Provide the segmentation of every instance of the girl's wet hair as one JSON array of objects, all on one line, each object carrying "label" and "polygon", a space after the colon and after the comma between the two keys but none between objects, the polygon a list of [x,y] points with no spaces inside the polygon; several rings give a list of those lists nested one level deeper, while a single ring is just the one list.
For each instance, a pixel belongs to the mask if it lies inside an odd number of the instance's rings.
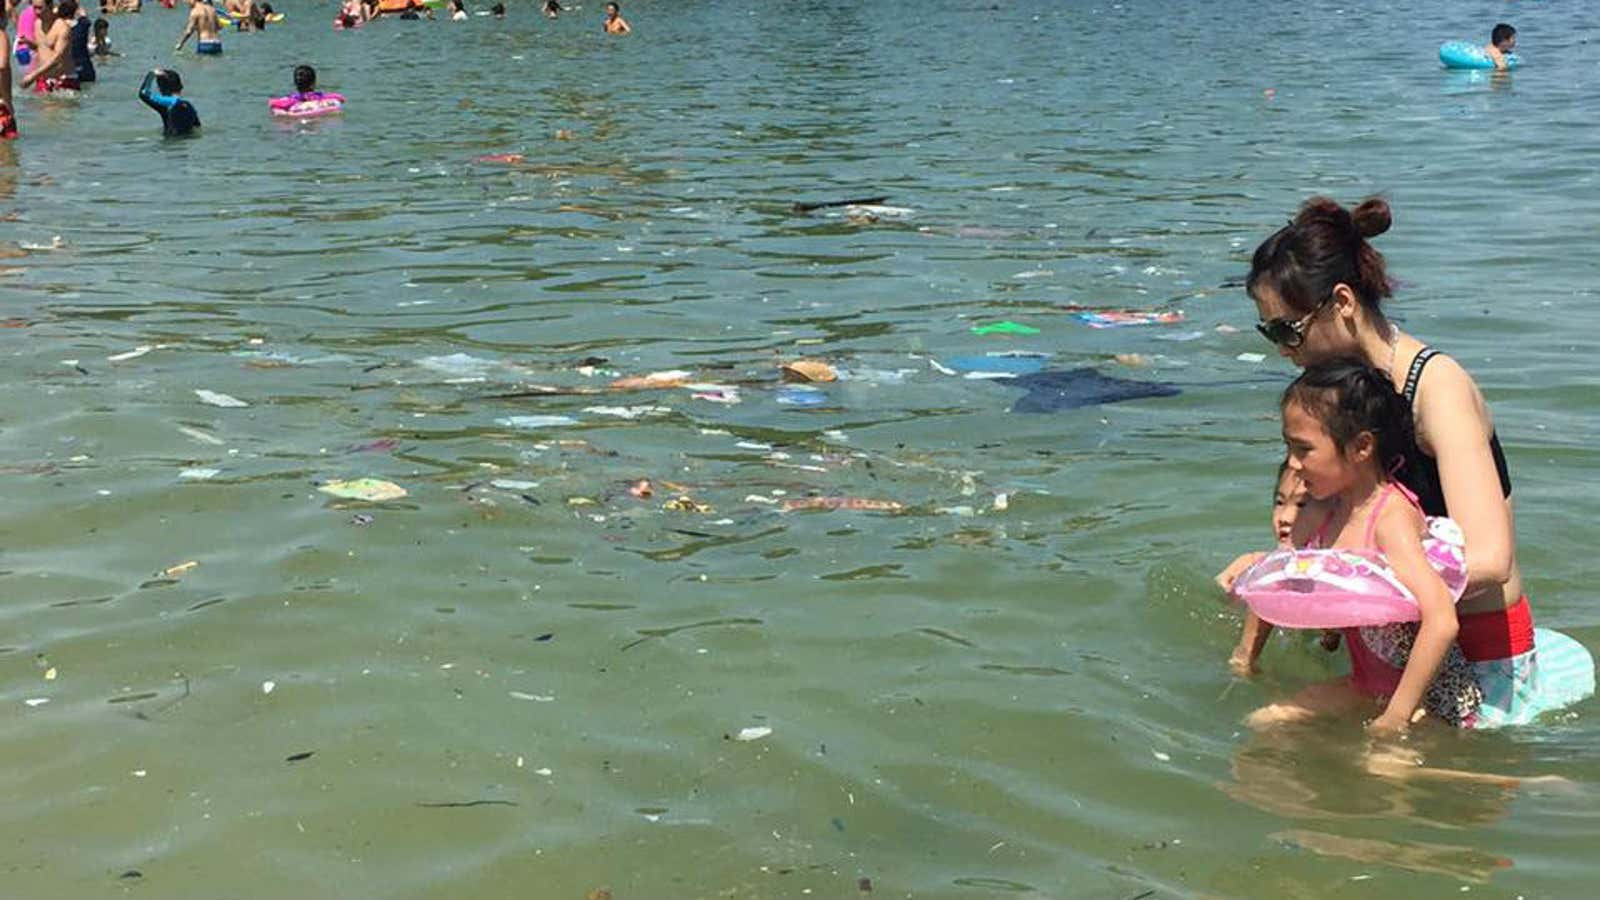
[{"label": "girl's wet hair", "polygon": [[1296,404],[1318,419],[1341,452],[1363,432],[1370,432],[1374,438],[1374,459],[1383,473],[1388,473],[1404,462],[1406,454],[1414,451],[1415,439],[1411,406],[1385,374],[1358,360],[1345,358],[1309,367],[1283,392],[1280,410]]},{"label": "girl's wet hair", "polygon": [[293,71],[293,80],[297,91],[306,92],[315,88],[317,75],[313,67],[307,65],[299,65]]},{"label": "girl's wet hair", "polygon": [[1348,285],[1365,308],[1378,313],[1382,300],[1393,294],[1383,257],[1367,240],[1387,232],[1392,222],[1389,205],[1379,197],[1368,198],[1350,212],[1329,198],[1319,196],[1307,200],[1290,223],[1264,241],[1255,251],[1245,290],[1257,300],[1263,288],[1274,292],[1290,310],[1305,314],[1317,309],[1341,283]]},{"label": "girl's wet hair", "polygon": [[164,95],[175,96],[182,92],[183,86],[180,74],[173,70],[158,70],[155,79],[156,86]]}]

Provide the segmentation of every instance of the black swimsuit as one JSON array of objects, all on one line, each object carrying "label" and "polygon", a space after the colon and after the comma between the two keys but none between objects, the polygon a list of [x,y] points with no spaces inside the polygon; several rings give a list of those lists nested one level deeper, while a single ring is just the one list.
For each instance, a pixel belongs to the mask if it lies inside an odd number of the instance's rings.
[{"label": "black swimsuit", "polygon": [[[1398,480],[1416,494],[1424,513],[1433,516],[1447,516],[1446,504],[1436,458],[1426,455],[1414,441],[1397,474]],[[1439,352],[1429,347],[1424,347],[1412,362],[1402,392],[1409,405],[1415,403],[1415,395],[1423,368]],[[1492,430],[1489,445],[1504,496],[1510,498],[1512,490],[1507,464],[1497,434]]]}]

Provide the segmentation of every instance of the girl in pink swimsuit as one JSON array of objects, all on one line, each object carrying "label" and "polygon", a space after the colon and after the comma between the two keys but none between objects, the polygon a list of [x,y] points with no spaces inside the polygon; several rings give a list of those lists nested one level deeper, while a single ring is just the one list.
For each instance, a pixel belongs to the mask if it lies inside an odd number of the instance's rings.
[{"label": "girl in pink swimsuit", "polygon": [[1458,628],[1454,597],[1428,561],[1422,543],[1427,530],[1423,515],[1413,502],[1390,503],[1395,493],[1410,499],[1407,491],[1389,476],[1401,462],[1402,449],[1413,446],[1411,410],[1383,374],[1356,360],[1339,360],[1309,368],[1289,386],[1282,399],[1283,431],[1290,472],[1298,474],[1310,498],[1328,504],[1325,516],[1299,516],[1290,539],[1298,546],[1360,550],[1382,559],[1416,600],[1421,612],[1421,623],[1346,630],[1345,637],[1353,669],[1349,677],[1308,687],[1290,700],[1257,710],[1247,720],[1254,728],[1353,711],[1376,712],[1370,727],[1376,731],[1404,731],[1423,710],[1455,723],[1475,709],[1482,696],[1456,643]]}]

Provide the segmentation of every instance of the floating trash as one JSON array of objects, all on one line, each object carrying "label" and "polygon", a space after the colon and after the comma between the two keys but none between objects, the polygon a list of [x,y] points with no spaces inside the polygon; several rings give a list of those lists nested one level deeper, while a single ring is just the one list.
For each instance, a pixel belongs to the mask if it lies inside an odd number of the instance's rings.
[{"label": "floating trash", "polygon": [[408,495],[406,489],[392,482],[371,478],[329,482],[319,487],[318,491],[343,499],[352,499],[373,502],[380,502],[402,498]]},{"label": "floating trash", "polygon": [[838,380],[839,375],[834,367],[823,361],[808,359],[800,359],[780,365],[781,374],[784,381],[800,383],[811,382],[832,382]]},{"label": "floating trash", "polygon": [[843,496],[821,496],[785,500],[782,506],[783,511],[812,510],[886,511],[899,511],[904,509],[903,505],[895,501]]},{"label": "floating trash", "polygon": [[567,416],[557,415],[519,415],[499,418],[495,420],[497,424],[507,427],[525,430],[535,430],[554,427],[562,427],[578,424],[577,420]]},{"label": "floating trash", "polygon": [[1011,412],[1034,413],[1047,413],[1141,398],[1173,396],[1181,392],[1177,386],[1162,382],[1136,381],[1105,376],[1087,367],[1063,371],[1043,371],[997,382],[1007,387],[1019,388],[1029,392],[1011,406]]},{"label": "floating trash", "polygon": [[251,404],[230,395],[205,389],[195,389],[194,393],[202,402],[212,406],[224,408],[245,408]]},{"label": "floating trash", "polygon": [[1041,333],[1038,328],[1006,320],[974,326],[970,329],[973,334],[980,335],[1000,334],[1017,335],[1033,335]]},{"label": "floating trash", "polygon": [[1162,324],[1175,324],[1184,321],[1184,313],[1178,310],[1161,311],[1127,310],[1080,311],[1074,314],[1075,318],[1093,328],[1098,329]]},{"label": "floating trash", "polygon": [[825,405],[829,399],[826,393],[818,389],[802,387],[783,387],[776,392],[776,402],[782,405],[804,407],[816,407]]}]

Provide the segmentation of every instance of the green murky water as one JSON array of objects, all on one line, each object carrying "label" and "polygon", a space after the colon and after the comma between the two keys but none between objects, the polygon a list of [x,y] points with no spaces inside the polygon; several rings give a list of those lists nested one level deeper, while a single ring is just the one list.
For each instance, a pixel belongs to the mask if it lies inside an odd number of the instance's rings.
[{"label": "green murky water", "polygon": [[[923,897],[1573,897],[1594,883],[1597,706],[1520,733],[1417,738],[1434,766],[1572,778],[1575,792],[1390,782],[1363,775],[1357,722],[1265,739],[1239,733],[1249,708],[1338,667],[1302,643],[1277,642],[1259,683],[1231,683],[1224,664],[1237,624],[1208,579],[1236,551],[1265,542],[1282,362],[1237,360],[1263,347],[1238,282],[1251,249],[1311,193],[1389,195],[1398,223],[1380,242],[1403,286],[1394,308],[1408,328],[1460,357],[1489,395],[1516,479],[1521,557],[1539,620],[1596,647],[1597,297],[1593,10],[1516,6],[1526,68],[1503,80],[1437,70],[1437,42],[1486,32],[1502,5],[1405,2],[1388,6],[1112,3],[629,3],[630,39],[598,34],[598,3],[551,23],[518,1],[505,22],[382,23],[348,34],[328,30],[332,7],[283,3],[290,20],[263,35],[228,35],[222,60],[171,56],[177,12],[114,17],[115,60],[81,101],[19,99],[25,139],[0,149],[0,289],[11,326],[0,331],[0,549],[1,893],[32,897],[579,897],[603,885],[622,898]],[[944,373],[934,361],[1005,350],[1184,387],[1183,395],[1039,416],[1008,412],[1020,391]],[[146,67],[177,62],[206,127],[200,140],[168,143],[133,93]],[[268,119],[264,105],[303,60],[351,100],[345,117],[296,127]],[[806,354],[849,370],[816,407],[781,403],[776,363]],[[1183,323],[1095,332],[1070,316],[1069,304],[1183,311]],[[408,496],[374,505],[335,499],[317,485],[362,476],[394,481]],[[904,212],[793,215],[792,202],[876,195]],[[898,503],[900,512],[783,510],[800,498],[846,496]],[[711,387],[607,392],[612,379],[669,370]],[[970,327],[1001,319],[1036,327],[1038,335],[974,335]],[[225,393],[248,406],[207,406],[195,390]]]}]

